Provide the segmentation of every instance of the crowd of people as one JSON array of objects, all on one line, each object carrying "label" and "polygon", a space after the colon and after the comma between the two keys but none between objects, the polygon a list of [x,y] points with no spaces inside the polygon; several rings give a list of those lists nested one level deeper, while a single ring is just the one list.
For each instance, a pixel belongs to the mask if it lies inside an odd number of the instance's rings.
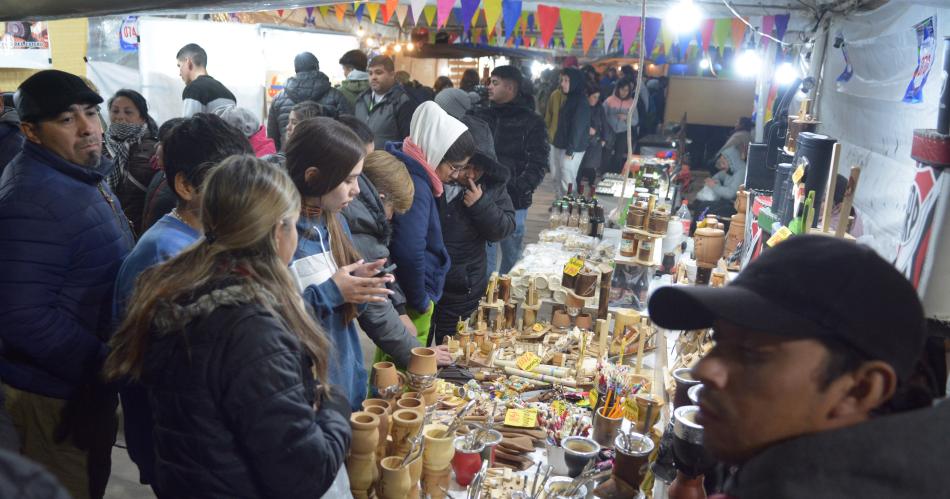
[{"label": "crowd of people", "polygon": [[[176,57],[184,87],[181,115],[157,126],[144,97],[134,90],[119,90],[106,103],[107,127],[99,116],[103,98],[78,76],[50,69],[33,74],[0,109],[0,263],[0,318],[2,322],[0,444],[42,464],[75,498],[102,497],[109,477],[120,402],[128,453],[158,497],[320,497],[340,477],[350,440],[349,414],[360,407],[369,386],[360,335],[377,345],[376,357],[406,367],[412,347],[432,345],[442,366],[452,362],[443,339],[454,334],[458,320],[474,313],[492,271],[508,272],[521,257],[527,210],[548,170],[559,194],[585,174],[589,180],[626,162],[626,135],[631,126],[647,134],[658,98],[642,88],[641,102],[633,103],[636,75],[599,74],[569,62],[558,74],[558,89],[532,83],[517,66],[496,66],[486,82],[467,72],[458,88],[441,78],[431,93],[400,77],[391,58],[350,51],[339,60],[347,79],[334,89],[312,53],[295,57],[295,75],[273,101],[265,124],[207,71],[206,51],[190,43]],[[879,395],[859,401],[867,408],[890,392],[867,385]],[[715,384],[712,359],[698,372]],[[727,172],[737,160],[729,149],[721,155]]]}]

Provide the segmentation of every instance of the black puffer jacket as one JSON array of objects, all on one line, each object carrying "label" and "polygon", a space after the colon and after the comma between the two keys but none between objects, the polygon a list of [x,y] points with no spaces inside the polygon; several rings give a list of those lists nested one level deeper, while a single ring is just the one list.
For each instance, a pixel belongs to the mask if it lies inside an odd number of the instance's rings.
[{"label": "black puffer jacket", "polygon": [[235,279],[215,284],[183,303],[168,306],[158,310],[146,356],[142,381],[148,391],[149,402],[154,415],[157,484],[163,498],[318,498],[329,488],[346,457],[351,437],[348,402],[339,395],[322,400],[314,411],[316,389],[310,363],[296,337],[268,310],[276,306],[268,293],[254,286]]},{"label": "black puffer jacket", "polygon": [[[459,316],[468,317],[476,307],[487,286],[487,267],[486,242],[496,242],[508,237],[515,229],[514,207],[505,187],[508,179],[508,173],[501,164],[473,160],[472,162],[485,169],[477,183],[482,190],[482,197],[470,207],[464,204],[465,189],[449,202],[445,193],[437,200],[445,245],[450,255],[451,265],[447,275],[442,296],[436,305],[433,320],[436,332],[434,340],[439,343],[445,335],[454,333]],[[463,119],[478,143],[491,140],[487,126],[475,117],[467,116]],[[485,127],[484,132],[475,131],[475,127]]]},{"label": "black puffer jacket", "polygon": [[480,109],[474,115],[485,121],[491,129],[499,162],[508,168],[509,178],[507,189],[515,209],[526,209],[531,205],[533,193],[544,177],[549,168],[549,145],[546,128],[543,119],[534,110],[533,96],[523,93],[514,100],[507,104]]},{"label": "black puffer jacket", "polygon": [[277,150],[281,150],[283,134],[288,124],[290,113],[295,104],[309,100],[318,103],[337,115],[344,114],[352,114],[353,110],[349,102],[340,91],[332,87],[328,77],[320,71],[307,71],[298,73],[289,79],[284,89],[273,101],[268,115],[267,136],[274,140]]}]

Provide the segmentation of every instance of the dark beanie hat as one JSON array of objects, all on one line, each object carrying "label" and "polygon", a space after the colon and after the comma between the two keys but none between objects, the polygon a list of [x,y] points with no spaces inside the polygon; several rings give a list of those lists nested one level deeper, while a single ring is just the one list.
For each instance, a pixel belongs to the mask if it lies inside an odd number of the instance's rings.
[{"label": "dark beanie hat", "polygon": [[52,118],[75,104],[99,104],[103,102],[103,98],[94,91],[79,77],[70,73],[57,70],[43,70],[29,77],[20,85],[14,97],[15,105],[21,120],[27,122],[37,122]]},{"label": "dark beanie hat", "polygon": [[319,71],[319,62],[316,56],[309,52],[302,52],[295,57],[294,62],[295,72],[298,73],[310,71]]}]

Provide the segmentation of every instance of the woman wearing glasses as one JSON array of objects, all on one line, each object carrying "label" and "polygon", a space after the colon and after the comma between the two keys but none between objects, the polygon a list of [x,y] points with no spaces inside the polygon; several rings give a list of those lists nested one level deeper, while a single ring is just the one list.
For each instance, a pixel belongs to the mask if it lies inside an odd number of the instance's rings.
[{"label": "woman wearing glasses", "polygon": [[409,211],[393,217],[393,236],[390,246],[391,257],[397,265],[396,278],[406,295],[408,312],[416,327],[421,345],[427,344],[434,303],[441,298],[450,261],[443,239],[437,200],[444,195],[443,179],[466,168],[475,150],[474,140],[464,124],[450,116],[435,103],[430,101],[419,106],[414,113],[410,125],[410,136],[401,144],[389,143],[386,150],[405,164],[413,180],[415,195]]}]

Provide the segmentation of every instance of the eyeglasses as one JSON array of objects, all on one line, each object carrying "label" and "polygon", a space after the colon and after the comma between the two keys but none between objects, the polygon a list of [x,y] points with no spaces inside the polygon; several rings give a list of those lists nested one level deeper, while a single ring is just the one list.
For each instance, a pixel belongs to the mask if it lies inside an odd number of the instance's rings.
[{"label": "eyeglasses", "polygon": [[466,169],[470,166],[468,163],[449,163],[450,173],[455,174],[460,172]]}]

